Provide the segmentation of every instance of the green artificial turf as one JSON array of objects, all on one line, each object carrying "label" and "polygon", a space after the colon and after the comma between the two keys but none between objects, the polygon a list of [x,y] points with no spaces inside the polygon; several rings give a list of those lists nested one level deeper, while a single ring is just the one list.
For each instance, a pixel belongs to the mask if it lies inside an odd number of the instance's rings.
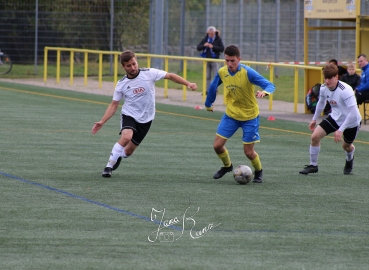
[{"label": "green artificial turf", "polygon": [[[369,262],[368,195],[367,154],[369,150],[369,133],[361,131],[357,137],[354,169],[352,175],[343,175],[344,153],[341,146],[330,137],[323,139],[318,174],[303,176],[298,173],[309,160],[309,133],[304,123],[279,120],[271,122],[261,117],[261,142],[255,145],[263,166],[264,182],[259,184],[238,185],[230,173],[215,181],[211,176],[222,166],[212,147],[216,129],[222,112],[209,113],[178,106],[157,104],[157,113],[150,132],[132,156],[124,160],[109,180],[101,177],[112,147],[119,137],[119,112],[95,135],[90,134],[93,123],[101,119],[111,97],[6,83],[0,83],[1,146],[0,165],[0,269],[367,269]],[[227,143],[233,164],[251,165],[243,153],[241,133],[237,132]],[[174,225],[157,231],[165,208],[164,220]],[[196,240],[200,230],[206,234]]]}]

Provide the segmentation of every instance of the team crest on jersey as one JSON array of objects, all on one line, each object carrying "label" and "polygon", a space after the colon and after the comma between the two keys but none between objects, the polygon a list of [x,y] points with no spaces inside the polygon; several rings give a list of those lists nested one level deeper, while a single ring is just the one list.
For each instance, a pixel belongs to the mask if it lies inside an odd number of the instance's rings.
[{"label": "team crest on jersey", "polygon": [[133,94],[140,94],[146,91],[145,90],[143,87],[139,87],[133,90]]},{"label": "team crest on jersey", "polygon": [[337,104],[338,103],[334,100],[331,100],[330,103],[332,106],[336,106]]}]

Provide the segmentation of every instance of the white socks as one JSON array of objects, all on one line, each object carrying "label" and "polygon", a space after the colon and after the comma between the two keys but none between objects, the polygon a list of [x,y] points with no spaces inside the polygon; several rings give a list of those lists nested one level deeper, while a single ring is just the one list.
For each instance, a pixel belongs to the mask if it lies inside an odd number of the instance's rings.
[{"label": "white socks", "polygon": [[355,148],[353,145],[353,150],[350,152],[345,151],[346,156],[346,160],[348,161],[351,161],[353,159],[355,150]]},{"label": "white socks", "polygon": [[310,165],[317,166],[318,157],[320,150],[320,146],[311,146],[310,144]]},{"label": "white socks", "polygon": [[113,168],[113,167],[116,163],[119,157],[127,158],[125,157],[127,157],[124,150],[124,147],[122,146],[118,143],[116,143],[113,148],[111,152],[109,160],[106,167],[108,167]]}]

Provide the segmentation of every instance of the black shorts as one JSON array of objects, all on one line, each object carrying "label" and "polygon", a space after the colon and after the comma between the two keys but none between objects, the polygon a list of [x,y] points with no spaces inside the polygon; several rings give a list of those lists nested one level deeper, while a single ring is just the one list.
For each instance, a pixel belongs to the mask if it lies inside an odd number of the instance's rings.
[{"label": "black shorts", "polygon": [[[339,129],[339,127],[333,118],[330,117],[332,116],[329,116],[322,120],[322,121],[319,125],[321,126],[326,133],[327,135]],[[359,130],[359,126],[357,126],[357,127],[345,129],[343,133],[343,138],[345,142],[349,144],[353,143],[356,137]]]},{"label": "black shorts", "polygon": [[133,136],[131,140],[134,144],[138,146],[142,141],[144,139],[150,128],[152,121],[150,121],[146,123],[139,123],[133,118],[129,116],[121,114],[121,130],[119,134],[121,134],[122,130],[125,129],[132,129],[134,133],[133,132]]}]

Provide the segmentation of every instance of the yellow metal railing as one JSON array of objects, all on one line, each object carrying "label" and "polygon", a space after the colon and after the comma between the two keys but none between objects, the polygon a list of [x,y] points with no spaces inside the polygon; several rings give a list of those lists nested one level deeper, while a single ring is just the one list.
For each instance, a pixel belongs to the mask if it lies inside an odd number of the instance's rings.
[{"label": "yellow metal railing", "polygon": [[[113,51],[106,51],[57,47],[44,47],[44,81],[47,82],[48,58],[48,51],[56,51],[56,83],[60,83],[60,60],[62,51],[69,52],[70,54],[70,84],[73,85],[74,69],[74,53],[79,52],[84,53],[84,85],[87,86],[88,70],[88,54],[98,54],[99,63],[98,72],[98,83],[100,88],[102,88],[103,55],[114,55],[114,72],[113,76],[114,80],[114,84],[116,84],[118,80],[118,58],[121,52]],[[203,64],[202,101],[205,101],[206,95],[206,64],[208,61],[215,62],[224,63],[224,59],[211,59],[192,57],[173,56],[136,53],[137,57],[147,57],[147,67],[151,67],[151,58],[157,58],[164,59],[164,70],[168,72],[169,65],[168,64],[169,59],[176,60],[183,60],[183,78],[187,80],[187,61],[197,61]],[[294,113],[297,113],[298,97],[299,70],[321,70],[321,67],[298,65],[250,61],[241,61],[241,63],[248,65],[264,66],[269,69],[269,79],[273,84],[274,74],[274,67],[294,68]],[[166,79],[164,82],[164,97],[168,97],[168,83]],[[273,106],[273,95],[269,95],[269,109],[272,110]],[[185,86],[183,86],[183,94],[182,99],[186,101],[187,90]],[[224,89],[224,100],[226,96],[226,89]],[[320,82],[324,81],[321,75]]]}]

